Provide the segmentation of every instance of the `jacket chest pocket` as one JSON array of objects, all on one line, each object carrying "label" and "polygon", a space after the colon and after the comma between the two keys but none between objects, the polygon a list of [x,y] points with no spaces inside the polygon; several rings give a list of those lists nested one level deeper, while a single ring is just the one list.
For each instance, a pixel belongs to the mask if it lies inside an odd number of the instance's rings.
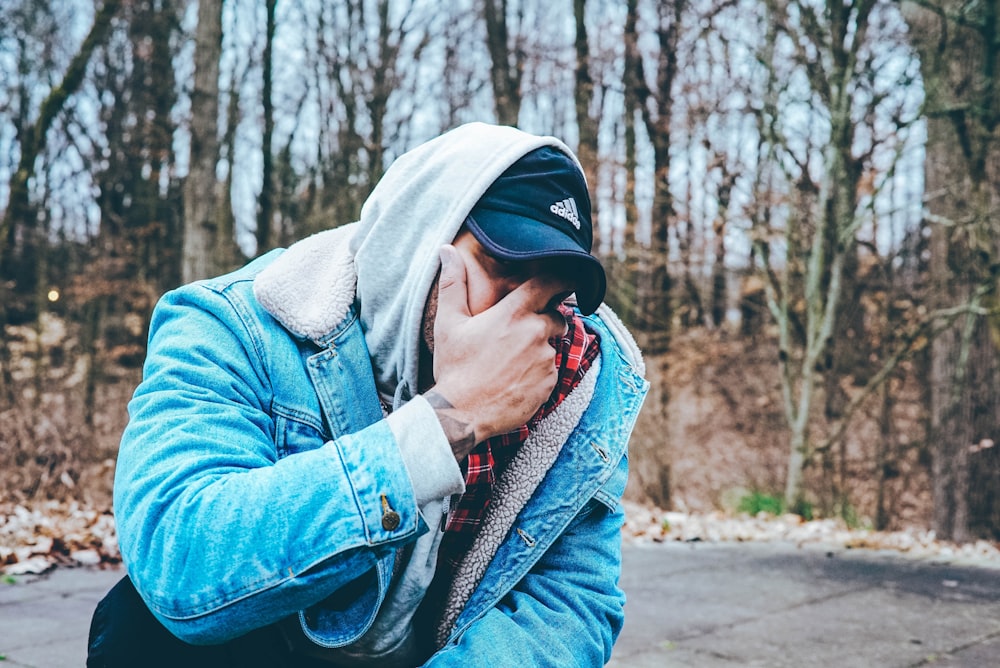
[{"label": "jacket chest pocket", "polygon": [[321,427],[311,417],[278,408],[275,412],[275,442],[278,459],[283,458],[289,455],[312,450],[320,447],[330,440]]}]

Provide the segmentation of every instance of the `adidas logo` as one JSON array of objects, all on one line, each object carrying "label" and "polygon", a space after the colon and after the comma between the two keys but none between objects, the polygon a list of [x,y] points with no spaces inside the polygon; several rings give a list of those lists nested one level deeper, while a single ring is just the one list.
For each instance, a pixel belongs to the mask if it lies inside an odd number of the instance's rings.
[{"label": "adidas logo", "polygon": [[572,223],[575,228],[579,230],[581,227],[576,201],[571,197],[552,204],[549,208],[552,213],[565,219]]}]

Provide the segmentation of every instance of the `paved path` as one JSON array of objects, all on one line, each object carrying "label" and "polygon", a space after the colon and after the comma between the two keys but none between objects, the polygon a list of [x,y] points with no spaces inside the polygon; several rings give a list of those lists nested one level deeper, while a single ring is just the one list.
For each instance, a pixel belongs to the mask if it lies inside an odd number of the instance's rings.
[{"label": "paved path", "polygon": [[626,625],[610,663],[614,668],[695,667],[699,668],[774,667],[900,668],[913,666],[956,667],[1000,667],[1000,570],[949,565],[872,552],[839,550],[832,552],[777,543],[735,544],[671,544],[629,548],[625,554],[622,585],[628,595]]},{"label": "paved path", "polygon": [[28,576],[15,578],[13,583],[6,581],[0,582],[0,654],[6,658],[0,665],[4,668],[81,668],[85,665],[86,648],[90,617],[95,605],[122,575],[118,569],[108,570],[59,568],[43,576]]},{"label": "paved path", "polygon": [[[837,666],[850,668],[927,666],[952,668],[1000,666],[1000,570],[914,560],[868,551],[826,551],[777,543],[745,544],[670,544],[626,547],[622,584],[628,595],[627,622],[610,664],[613,668],[696,667],[701,668]],[[83,665],[90,614],[97,600],[121,576],[117,570],[58,569],[47,575],[0,586],[0,666],[8,668],[78,668]]]}]

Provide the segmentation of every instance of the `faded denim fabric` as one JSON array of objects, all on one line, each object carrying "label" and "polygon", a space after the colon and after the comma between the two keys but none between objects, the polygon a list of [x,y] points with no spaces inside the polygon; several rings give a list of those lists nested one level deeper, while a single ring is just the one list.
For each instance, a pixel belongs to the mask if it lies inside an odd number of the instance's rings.
[{"label": "faded denim fabric", "polygon": [[[256,303],[251,288],[253,277],[282,251],[275,251],[230,275],[184,287],[165,295],[154,312],[144,378],[129,406],[130,422],[123,437],[116,476],[115,505],[122,555],[136,588],[159,621],[181,639],[194,644],[214,644],[299,614],[313,638],[330,647],[351,644],[370,627],[389,587],[396,552],[427,531],[399,449],[380,407],[362,329],[352,311],[330,334],[314,341],[293,336]],[[449,644],[427,663],[434,666],[467,665],[472,650],[479,665],[595,666],[606,663],[622,623],[624,596],[618,586],[622,513],[619,502],[627,476],[626,443],[648,385],[623,356],[612,334],[596,316],[586,320],[601,335],[602,365],[594,401],[502,546],[461,616]],[[398,526],[382,522],[386,506],[399,515]]]}]

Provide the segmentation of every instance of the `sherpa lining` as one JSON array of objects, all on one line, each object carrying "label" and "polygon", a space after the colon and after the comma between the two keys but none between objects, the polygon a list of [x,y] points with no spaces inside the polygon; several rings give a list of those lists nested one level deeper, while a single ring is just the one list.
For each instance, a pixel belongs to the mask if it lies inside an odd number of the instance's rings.
[{"label": "sherpa lining", "polygon": [[291,332],[316,341],[328,336],[347,314],[354,300],[357,276],[349,243],[358,225],[354,223],[315,234],[292,245],[254,279],[253,290],[258,302]]},{"label": "sherpa lining", "polygon": [[452,632],[456,620],[485,573],[497,550],[513,528],[515,520],[555,461],[568,437],[576,427],[593,398],[602,360],[597,357],[581,381],[550,415],[541,421],[518,451],[497,483],[483,523],[470,548],[459,564],[445,602],[444,611],[438,625],[436,641],[438,647],[443,646]]}]

